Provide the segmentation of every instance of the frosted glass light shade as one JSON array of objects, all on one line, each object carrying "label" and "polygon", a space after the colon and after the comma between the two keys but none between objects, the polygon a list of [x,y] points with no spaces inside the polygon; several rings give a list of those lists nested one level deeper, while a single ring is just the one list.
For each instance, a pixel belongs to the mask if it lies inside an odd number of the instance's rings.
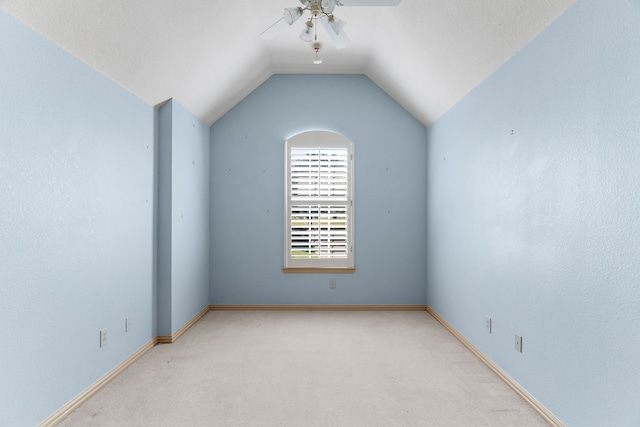
[{"label": "frosted glass light shade", "polygon": [[321,17],[320,21],[323,25],[324,28],[327,33],[332,39],[338,49],[342,49],[348,45],[350,41],[343,28],[346,24],[346,22],[334,17],[331,14],[329,17],[325,16]]},{"label": "frosted glass light shade", "polygon": [[313,23],[311,21],[307,21],[306,24],[300,34],[300,39],[301,39],[306,42],[310,42],[313,41],[314,33]]},{"label": "frosted glass light shade", "polygon": [[302,16],[303,9],[299,7],[294,7],[290,8],[285,8],[283,13],[284,19],[287,24],[291,25],[298,19]]},{"label": "frosted glass light shade", "polygon": [[322,11],[326,14],[331,14],[335,8],[336,4],[335,0],[323,0],[321,1],[321,5]]}]

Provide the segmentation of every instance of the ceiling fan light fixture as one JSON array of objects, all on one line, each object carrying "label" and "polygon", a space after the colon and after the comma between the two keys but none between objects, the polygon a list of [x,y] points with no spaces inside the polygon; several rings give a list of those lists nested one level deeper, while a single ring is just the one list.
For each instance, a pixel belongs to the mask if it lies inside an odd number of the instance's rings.
[{"label": "ceiling fan light fixture", "polygon": [[344,30],[346,22],[334,16],[333,11],[338,6],[397,6],[402,0],[298,0],[301,6],[295,7],[285,8],[283,18],[281,18],[260,34],[261,37],[268,40],[274,37],[274,34],[286,25],[292,26],[301,16],[306,15],[305,19],[307,19],[299,35],[300,39],[306,42],[318,41],[317,24],[321,23],[326,32],[333,41],[337,49],[346,48],[350,41]]},{"label": "ceiling fan light fixture", "polygon": [[294,7],[290,8],[285,8],[283,13],[284,19],[288,25],[291,25],[298,19],[302,16],[303,10],[301,7]]},{"label": "ceiling fan light fixture", "polygon": [[327,33],[331,38],[335,44],[336,48],[340,49],[344,48],[348,45],[350,41],[344,30],[342,29],[347,23],[334,17],[323,16],[319,19]]},{"label": "ceiling fan light fixture", "polygon": [[321,0],[321,6],[323,13],[327,14],[331,14],[335,8],[336,4],[336,0]]},{"label": "ceiling fan light fixture", "polygon": [[306,22],[306,23],[299,36],[301,40],[306,41],[304,42],[309,42],[313,41],[314,35],[314,27],[313,22],[310,20]]}]

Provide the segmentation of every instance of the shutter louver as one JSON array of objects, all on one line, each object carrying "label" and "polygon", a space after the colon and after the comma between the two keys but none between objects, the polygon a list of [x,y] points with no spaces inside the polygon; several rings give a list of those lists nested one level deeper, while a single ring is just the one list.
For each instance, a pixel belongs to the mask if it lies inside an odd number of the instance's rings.
[{"label": "shutter louver", "polygon": [[291,207],[291,258],[296,259],[346,258],[348,254],[348,217],[347,207],[343,205],[296,205]]},{"label": "shutter louver", "polygon": [[293,147],[291,151],[290,163],[291,201],[297,201],[317,199],[343,201],[348,199],[348,166],[349,155],[347,149],[335,148],[328,149],[320,148],[307,148]]}]

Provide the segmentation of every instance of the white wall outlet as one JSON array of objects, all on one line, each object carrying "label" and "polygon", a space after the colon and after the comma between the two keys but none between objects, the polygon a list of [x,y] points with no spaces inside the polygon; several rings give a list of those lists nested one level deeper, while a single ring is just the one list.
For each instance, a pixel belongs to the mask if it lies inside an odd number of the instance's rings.
[{"label": "white wall outlet", "polygon": [[132,328],[132,319],[130,318],[126,318],[125,321],[125,332],[130,332]]},{"label": "white wall outlet", "polygon": [[336,289],[336,280],[335,278],[331,278],[330,280],[329,278],[329,288],[332,289]]},{"label": "white wall outlet", "polygon": [[492,333],[492,321],[490,317],[485,317],[485,328],[487,333]]},{"label": "white wall outlet", "polygon": [[100,330],[100,347],[104,347],[107,343],[108,336],[108,332],[107,329],[102,329],[104,330]]},{"label": "white wall outlet", "polygon": [[516,334],[515,335],[515,349],[520,352],[522,352],[522,338],[520,335]]}]

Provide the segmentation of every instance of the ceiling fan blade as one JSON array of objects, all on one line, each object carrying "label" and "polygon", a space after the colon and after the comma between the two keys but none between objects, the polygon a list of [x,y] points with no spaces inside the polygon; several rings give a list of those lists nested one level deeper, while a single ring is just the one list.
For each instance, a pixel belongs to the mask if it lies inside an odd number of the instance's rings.
[{"label": "ceiling fan blade", "polygon": [[282,16],[280,19],[275,22],[269,27],[260,34],[261,39],[269,40],[272,39],[285,28],[289,26]]},{"label": "ceiling fan blade", "polygon": [[341,6],[398,6],[401,0],[337,0],[336,3]]},{"label": "ceiling fan blade", "polygon": [[331,24],[328,19],[325,15],[320,18],[324,28],[334,42],[336,48],[340,49],[344,48],[349,44],[350,40],[344,31],[343,27],[346,23],[342,22],[340,26],[338,26],[337,31]]}]

